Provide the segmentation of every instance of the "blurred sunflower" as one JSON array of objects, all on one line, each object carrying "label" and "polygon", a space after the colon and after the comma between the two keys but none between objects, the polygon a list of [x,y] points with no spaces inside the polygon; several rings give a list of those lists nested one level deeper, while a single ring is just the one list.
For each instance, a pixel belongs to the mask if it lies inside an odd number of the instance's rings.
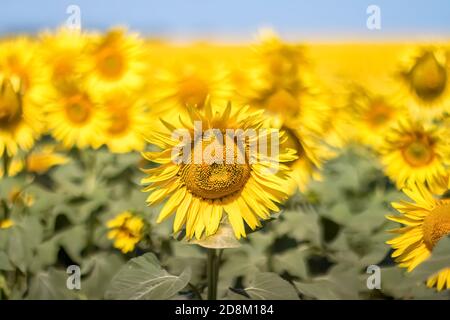
[{"label": "blurred sunflower", "polygon": [[0,220],[0,229],[7,229],[13,226],[14,224],[14,222],[10,219],[3,219],[5,220]]},{"label": "blurred sunflower", "polygon": [[104,141],[104,133],[108,125],[108,116],[105,109],[83,85],[71,83],[53,90],[46,105],[46,116],[48,127],[52,136],[58,141],[62,142],[64,147],[69,148],[76,146],[79,148],[84,148],[90,146],[97,149]]},{"label": "blurred sunflower", "polygon": [[[169,198],[156,221],[161,222],[176,212],[173,227],[173,232],[178,232],[186,225],[186,236],[189,240],[194,236],[198,239],[215,234],[221,222],[230,223],[237,239],[246,236],[244,221],[253,230],[261,225],[259,221],[269,219],[271,211],[279,211],[277,204],[288,197],[284,186],[289,180],[287,167],[279,162],[290,162],[296,159],[294,150],[280,150],[278,159],[264,155],[259,150],[255,157],[257,162],[249,160],[249,146],[255,143],[259,146],[263,145],[262,139],[268,135],[261,134],[245,139],[243,150],[233,138],[227,139],[225,144],[218,136],[205,134],[211,129],[216,129],[225,135],[226,129],[242,130],[243,134],[249,136],[250,130],[261,128],[265,120],[261,112],[250,112],[247,107],[236,109],[229,104],[222,112],[213,112],[210,104],[206,103],[204,110],[189,108],[190,122],[178,125],[165,122],[166,132],[149,132],[148,141],[159,147],[162,151],[144,153],[143,156],[150,161],[161,165],[156,168],[144,170],[149,176],[141,180],[143,184],[148,185],[143,191],[153,191],[146,201],[151,205]],[[173,157],[173,150],[180,146],[180,142],[171,136],[174,130],[184,129],[192,138],[194,133],[194,124],[198,120],[202,125],[202,138],[182,147],[190,149],[188,154],[183,154],[182,150],[175,154],[189,160],[179,163]],[[201,148],[200,152],[211,151],[211,146],[223,147],[225,145],[227,152],[214,153],[216,158],[211,161],[204,159],[196,163],[195,158],[197,147]],[[275,132],[270,127],[268,132]]]},{"label": "blurred sunflower", "polygon": [[44,66],[43,70],[45,74],[45,81],[50,84],[58,86],[60,84],[69,81],[74,81],[74,79],[79,79],[82,75],[80,68],[85,53],[86,47],[89,42],[90,37],[82,33],[78,30],[62,28],[55,33],[45,32],[40,35],[40,44],[39,56]]},{"label": "blurred sunflower", "polygon": [[380,147],[385,137],[385,133],[396,123],[399,117],[404,115],[404,111],[400,104],[390,95],[375,93],[367,89],[360,86],[352,86],[349,96],[348,107],[352,112],[352,116],[354,119],[354,128],[357,140],[376,149]]},{"label": "blurred sunflower", "polygon": [[[444,237],[450,233],[450,199],[435,199],[429,190],[423,184],[413,184],[409,187],[402,190],[414,203],[404,201],[393,203],[391,205],[403,215],[399,216],[387,216],[388,219],[406,226],[389,231],[400,235],[395,238],[386,242],[394,249],[392,256],[400,267],[407,268],[408,272],[413,270],[430,256],[435,245]],[[436,286],[439,291],[445,288],[450,289],[450,274],[447,267],[437,274],[431,275],[427,282],[428,287]]]},{"label": "blurred sunflower", "polygon": [[187,106],[195,106],[200,109],[203,107],[207,97],[215,105],[225,105],[232,95],[232,86],[229,77],[229,73],[225,65],[219,64],[206,60],[200,60],[195,57],[168,64],[165,68],[160,69],[155,75],[155,89],[149,99],[152,104],[152,109],[155,114],[169,118],[173,115],[177,117],[181,113],[186,114],[186,110]]},{"label": "blurred sunflower", "polygon": [[105,143],[111,152],[118,153],[124,153],[132,151],[142,151],[145,146],[145,141],[142,134],[149,126],[149,118],[145,101],[142,100],[124,91],[118,91],[118,90],[102,96],[102,103],[105,107],[109,116],[108,121],[108,125],[105,132]]},{"label": "blurred sunflower", "polygon": [[327,117],[330,109],[323,103],[323,98],[317,85],[307,67],[302,47],[284,43],[271,32],[263,34],[261,45],[255,47],[256,56],[254,61],[255,69],[251,72],[248,79],[253,80],[246,85],[252,88],[246,91],[248,95],[242,101],[254,108],[263,109],[271,120],[269,125],[286,131],[286,137],[285,145],[297,151],[298,159],[288,164],[291,169],[291,173],[293,185],[290,192],[296,191],[295,185],[303,192],[311,177],[319,177],[318,170],[323,160],[331,154],[320,141],[325,130]]},{"label": "blurred sunflower", "polygon": [[[71,160],[64,155],[59,153],[55,152],[56,146],[48,144],[33,149],[32,151],[26,154],[24,158],[23,158],[18,155],[13,158],[9,164],[8,169],[8,176],[14,176],[23,171],[33,173],[42,174],[48,171],[52,167],[65,164]],[[0,169],[0,178],[4,175],[3,169]]]},{"label": "blurred sunflower", "polygon": [[99,91],[109,91],[117,89],[135,90],[140,89],[144,82],[144,74],[146,66],[144,60],[143,51],[143,42],[137,34],[129,33],[122,29],[113,29],[105,34],[96,36],[90,41],[86,50],[86,55],[81,64],[80,68],[87,76],[87,80],[88,86],[94,88]]},{"label": "blurred sunflower", "polygon": [[10,157],[15,155],[19,149],[28,150],[33,146],[34,142],[39,136],[43,129],[41,114],[41,110],[38,106],[42,93],[41,79],[38,71],[39,69],[34,58],[35,48],[35,44],[27,38],[19,38],[0,41],[0,157],[6,151]]},{"label": "blurred sunflower", "polygon": [[110,230],[108,233],[108,239],[114,239],[114,247],[120,250],[124,253],[127,253],[133,250],[138,242],[142,239],[143,235],[144,222],[141,217],[135,215],[129,211],[125,211],[118,215],[114,218],[107,221],[107,226]]},{"label": "blurred sunflower", "polygon": [[408,183],[425,183],[434,193],[441,193],[446,190],[447,184],[447,169],[450,149],[442,129],[434,126],[426,126],[418,122],[408,121],[401,121],[387,133],[385,141],[380,148],[381,157],[381,161],[384,165],[387,176],[396,183],[397,188],[403,188]]},{"label": "blurred sunflower", "polygon": [[450,91],[448,78],[449,76],[449,68],[448,53],[444,48],[421,47],[412,49],[408,52],[402,60],[400,75],[403,85],[403,95],[405,99],[405,105],[409,106],[416,115],[420,117],[427,115],[435,116],[441,114],[445,111],[449,111],[450,102],[449,95]]}]

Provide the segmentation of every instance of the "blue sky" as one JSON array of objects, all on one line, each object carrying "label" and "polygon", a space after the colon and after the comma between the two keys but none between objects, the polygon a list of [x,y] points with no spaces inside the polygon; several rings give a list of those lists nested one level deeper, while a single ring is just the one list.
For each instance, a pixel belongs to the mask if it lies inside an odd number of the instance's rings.
[{"label": "blue sky", "polygon": [[[421,38],[450,36],[450,1],[446,0],[339,0],[296,1],[292,0],[228,0],[224,1],[204,0],[169,0],[163,1],[125,0],[42,0],[38,1],[12,0],[2,0],[0,6],[0,34],[24,32],[35,32],[43,29],[54,28],[64,23],[67,18],[66,9],[69,5],[74,4],[80,6],[83,29],[103,29],[117,25],[126,25],[132,29],[154,36],[164,36],[175,39],[208,38],[251,39],[260,27],[272,27],[283,36],[301,38],[362,38],[366,39],[392,37]],[[366,8],[373,3],[381,8],[381,31],[371,31],[366,28]]]}]

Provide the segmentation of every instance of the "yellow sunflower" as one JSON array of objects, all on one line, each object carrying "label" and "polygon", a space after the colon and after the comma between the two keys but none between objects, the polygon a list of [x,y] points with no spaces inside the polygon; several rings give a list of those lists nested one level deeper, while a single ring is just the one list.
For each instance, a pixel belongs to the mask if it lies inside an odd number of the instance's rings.
[{"label": "yellow sunflower", "polygon": [[449,70],[448,51],[442,48],[428,47],[418,47],[410,50],[402,60],[400,75],[404,89],[403,94],[405,101],[405,105],[409,106],[416,116],[421,117],[430,115],[433,116],[439,115],[445,111],[449,111],[450,101]]},{"label": "yellow sunflower", "polygon": [[41,107],[37,105],[42,93],[41,78],[38,72],[37,64],[34,58],[35,48],[35,43],[28,39],[20,38],[5,40],[0,42],[0,157],[5,151],[11,156],[15,155],[19,149],[29,150],[39,136],[43,129],[41,114]]},{"label": "yellow sunflower", "polygon": [[114,239],[114,247],[121,250],[124,254],[134,250],[137,243],[141,240],[143,236],[144,222],[142,218],[133,214],[129,211],[125,211],[113,218],[107,221],[107,226],[110,230],[107,235],[109,239]]},{"label": "yellow sunflower", "polygon": [[[302,47],[282,42],[279,38],[270,33],[264,36],[261,44],[255,48],[256,54],[254,61],[255,69],[250,71],[248,87],[252,88],[245,91],[236,90],[249,94],[243,97],[243,102],[255,108],[263,109],[271,120],[271,126],[284,130],[286,134],[285,144],[297,151],[298,159],[288,164],[292,170],[291,174],[293,183],[303,192],[311,177],[319,177],[318,170],[323,160],[331,154],[322,142],[330,109],[323,101],[323,97],[320,90],[308,69],[303,52]],[[296,188],[290,188],[293,192]]]},{"label": "yellow sunflower", "polygon": [[140,89],[144,82],[144,73],[146,67],[143,54],[143,42],[137,34],[129,33],[122,29],[113,29],[103,35],[94,36],[89,43],[86,51],[86,55],[81,64],[81,70],[86,74],[88,86],[92,86],[95,90],[104,91],[109,91],[117,89],[135,90]]},{"label": "yellow sunflower", "polygon": [[97,99],[81,84],[70,83],[58,88],[54,89],[46,105],[46,115],[47,125],[52,136],[58,141],[62,142],[64,147],[69,148],[76,146],[79,148],[84,148],[90,146],[97,149],[104,141],[104,136],[108,123],[108,117],[106,112],[104,106],[100,105]]},{"label": "yellow sunflower", "polygon": [[[386,216],[390,220],[403,224],[405,226],[390,231],[400,235],[386,242],[394,249],[392,256],[400,267],[406,268],[410,272],[430,256],[435,245],[444,237],[450,233],[450,199],[435,199],[429,190],[423,184],[413,184],[408,188],[403,189],[404,193],[415,202],[408,202],[404,201],[393,203],[391,205],[403,215],[399,216]],[[439,291],[445,288],[450,289],[450,274],[447,268],[442,270],[437,274],[431,275],[427,282],[428,287],[436,286]]]},{"label": "yellow sunflower", "polygon": [[376,93],[363,87],[357,86],[352,86],[349,96],[348,107],[352,112],[354,123],[355,137],[361,142],[376,149],[382,144],[386,132],[395,124],[396,124],[401,115],[403,117],[405,111],[396,99],[392,95]]},{"label": "yellow sunflower", "polygon": [[149,126],[149,118],[147,110],[146,102],[124,91],[118,91],[118,90],[102,96],[102,103],[107,111],[108,115],[108,125],[105,132],[105,143],[111,152],[118,153],[124,153],[132,151],[142,151],[145,146],[145,141],[143,137],[143,133]]},{"label": "yellow sunflower", "polygon": [[14,224],[14,222],[10,219],[3,219],[5,220],[0,220],[0,229],[7,229],[13,226]]},{"label": "yellow sunflower", "polygon": [[[9,177],[14,176],[23,171],[33,173],[42,174],[46,172],[52,168],[52,167],[65,164],[71,160],[62,154],[55,152],[56,146],[48,144],[35,148],[24,157],[16,156],[10,161],[7,174]],[[0,170],[0,177],[4,176],[3,167]]]},{"label": "yellow sunflower", "polygon": [[435,126],[426,126],[418,122],[408,121],[401,121],[387,133],[382,147],[380,147],[381,159],[388,177],[396,183],[397,188],[403,188],[408,183],[425,183],[434,193],[442,193],[446,188],[448,159],[450,150],[443,131],[439,128]]},{"label": "yellow sunflower", "polygon": [[[191,240],[194,236],[198,239],[215,234],[221,222],[231,224],[236,238],[246,237],[244,222],[253,230],[261,225],[260,221],[270,218],[270,211],[279,211],[278,203],[288,197],[285,186],[289,183],[288,168],[280,162],[294,161],[296,157],[293,149],[279,150],[278,157],[263,151],[264,140],[279,132],[270,128],[264,132],[252,136],[251,131],[262,127],[265,120],[261,112],[250,112],[247,107],[236,109],[229,104],[222,112],[217,111],[213,113],[211,104],[206,103],[203,111],[189,107],[190,121],[179,125],[165,122],[166,132],[150,132],[147,140],[159,147],[162,151],[144,153],[143,156],[151,162],[159,164],[158,167],[144,170],[149,176],[141,180],[143,184],[148,185],[143,191],[152,191],[147,200],[149,206],[169,198],[156,220],[160,222],[175,214],[173,230],[176,234],[186,225],[186,237]],[[171,135],[175,132],[181,132],[190,138],[194,137],[194,143],[181,141]],[[227,129],[242,133],[236,139],[226,133]],[[254,145],[258,146],[257,153],[250,151]],[[180,162],[178,157],[185,158]],[[240,144],[239,137],[243,137]],[[226,137],[225,142],[221,135]],[[201,137],[197,138],[200,131]]]},{"label": "yellow sunflower", "polygon": [[158,71],[156,70],[154,86],[153,90],[149,99],[151,103],[154,114],[170,118],[172,115],[177,117],[181,113],[186,114],[186,107],[189,105],[202,109],[207,97],[214,105],[219,106],[225,105],[232,95],[232,86],[229,77],[229,72],[225,65],[211,62],[206,59],[200,59],[195,56],[178,61],[171,61]]},{"label": "yellow sunflower", "polygon": [[40,44],[39,57],[43,64],[43,69],[45,76],[45,81],[54,85],[58,85],[62,82],[72,81],[81,77],[82,75],[80,67],[81,67],[86,48],[90,38],[88,35],[82,33],[78,30],[64,28],[60,28],[56,33],[45,32],[40,35]]}]

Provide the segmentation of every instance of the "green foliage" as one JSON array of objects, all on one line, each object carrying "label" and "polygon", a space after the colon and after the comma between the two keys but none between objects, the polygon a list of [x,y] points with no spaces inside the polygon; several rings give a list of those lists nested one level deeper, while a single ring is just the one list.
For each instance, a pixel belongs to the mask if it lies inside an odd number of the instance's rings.
[{"label": "green foliage", "polygon": [[[32,176],[26,173],[12,178],[5,178],[0,181],[0,218],[10,217],[16,223],[12,228],[0,229],[0,299],[169,299],[206,299],[206,251],[194,242],[177,241],[172,233],[170,220],[156,226],[155,220],[160,207],[147,207],[139,181],[144,175],[138,170],[140,157],[136,154],[113,155],[103,150],[71,152],[71,163],[53,169],[44,175]],[[294,195],[285,205],[281,213],[265,224],[264,228],[250,234],[237,245],[229,230],[224,230],[224,236],[199,244],[208,247],[229,247],[221,253],[218,294],[221,299],[448,299],[448,292],[439,293],[425,286],[426,278],[446,266],[450,266],[450,245],[448,239],[441,241],[436,247],[431,258],[409,274],[395,265],[390,257],[390,247],[384,243],[393,236],[385,231],[397,225],[386,220],[385,215],[393,213],[390,203],[405,198],[384,176],[370,151],[360,148],[350,148],[335,159],[329,161],[323,169],[321,181],[312,182],[307,193]],[[144,238],[133,252],[125,254],[114,248],[107,236],[106,221],[125,210],[129,210],[143,217],[146,226]],[[81,290],[69,290],[66,285],[67,276],[66,268],[70,265],[79,265],[81,269]],[[381,289],[369,289],[366,283],[371,274],[366,272],[368,265],[378,265],[381,269]],[[23,193],[35,198],[31,207],[20,201],[11,202],[9,197],[14,188],[20,188]]]}]

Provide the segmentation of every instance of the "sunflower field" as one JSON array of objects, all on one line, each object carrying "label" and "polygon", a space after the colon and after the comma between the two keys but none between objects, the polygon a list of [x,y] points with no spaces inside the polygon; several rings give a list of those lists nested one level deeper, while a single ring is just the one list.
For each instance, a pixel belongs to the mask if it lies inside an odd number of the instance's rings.
[{"label": "sunflower field", "polygon": [[[267,29],[252,43],[238,45],[204,42],[177,44],[143,36],[121,27],[98,33],[61,28],[29,36],[2,37],[0,43],[0,299],[169,299],[192,300],[221,299],[450,299],[450,140],[450,45],[446,43],[352,43],[344,44],[287,42]],[[182,129],[189,133],[200,131],[200,151],[204,152],[217,144],[218,135],[204,135],[209,130],[265,133],[245,140],[243,150],[232,140],[231,159],[213,152],[213,161],[174,162],[174,152],[181,142],[172,135]],[[279,136],[279,151],[269,156],[258,149],[253,162],[248,155],[252,144],[271,137],[275,131]],[[187,152],[188,160],[194,160],[195,155]]]}]

